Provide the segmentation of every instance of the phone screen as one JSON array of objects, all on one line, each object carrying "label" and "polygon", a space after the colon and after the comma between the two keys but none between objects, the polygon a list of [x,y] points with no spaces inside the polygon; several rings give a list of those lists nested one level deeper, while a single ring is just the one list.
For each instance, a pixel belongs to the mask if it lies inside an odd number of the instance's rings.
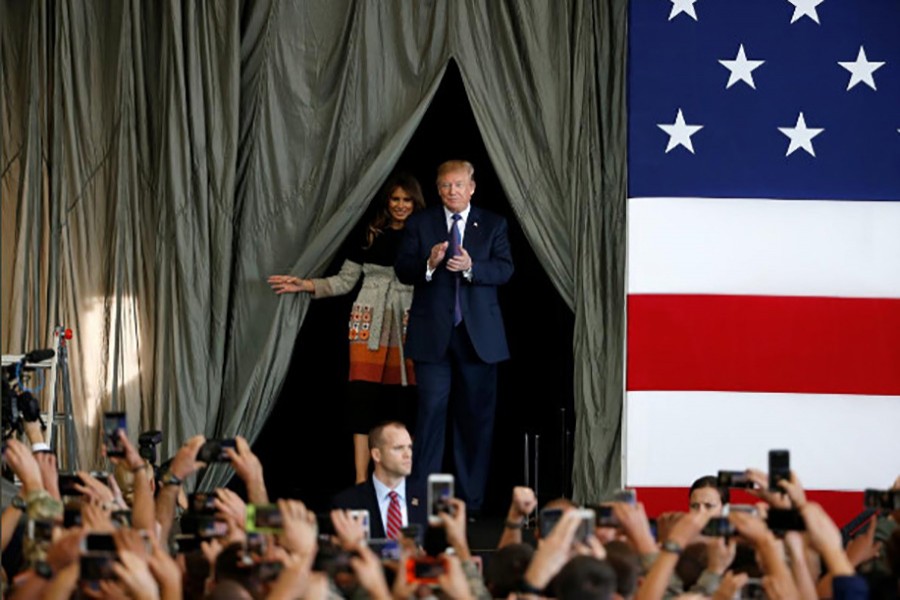
[{"label": "phone screen", "polygon": [[283,519],[279,507],[273,504],[267,505],[254,505],[252,504],[247,507],[247,525],[246,530],[249,532],[280,532],[283,526]]},{"label": "phone screen", "polygon": [[364,537],[368,540],[371,536],[371,532],[369,514],[369,510],[350,510],[348,513],[353,520],[358,521],[362,525],[364,532]]},{"label": "phone screen", "polygon": [[446,564],[444,560],[445,559],[427,556],[418,558],[410,558],[407,562],[407,583],[436,583],[439,576],[446,572]]},{"label": "phone screen", "polygon": [[116,457],[120,457],[124,456],[124,447],[119,438],[118,431],[121,430],[127,433],[127,424],[126,413],[122,412],[106,412],[104,415],[104,440],[106,448],[107,456]]},{"label": "phone screen", "polygon": [[232,437],[231,439],[207,440],[199,450],[197,460],[208,464],[215,462],[229,462],[230,460],[225,451],[226,448],[236,448],[236,441]]},{"label": "phone screen", "polygon": [[554,508],[547,508],[540,511],[539,518],[539,525],[541,538],[546,538],[557,524],[563,513],[562,509]]},{"label": "phone screen", "polygon": [[440,522],[440,512],[451,512],[449,501],[454,495],[454,480],[452,475],[444,475],[443,474],[429,476],[428,483],[429,517],[429,521],[434,522]]}]

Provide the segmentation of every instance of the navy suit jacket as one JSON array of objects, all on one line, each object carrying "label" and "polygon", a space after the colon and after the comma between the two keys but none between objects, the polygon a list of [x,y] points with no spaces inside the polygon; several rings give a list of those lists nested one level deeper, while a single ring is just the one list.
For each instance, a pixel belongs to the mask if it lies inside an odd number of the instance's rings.
[{"label": "navy suit jacket", "polygon": [[[386,538],[385,525],[382,520],[374,485],[371,476],[366,481],[344,490],[336,495],[332,502],[334,508],[349,510],[369,510],[370,532],[372,538]],[[427,526],[426,504],[427,500],[424,494],[420,494],[411,479],[406,478],[406,495],[408,524],[419,523],[423,528]]]},{"label": "navy suit jacket", "polygon": [[448,228],[443,206],[430,208],[412,215],[406,222],[395,269],[399,281],[416,286],[410,310],[405,348],[407,357],[421,362],[441,362],[446,352],[452,334],[456,279],[460,280],[460,303],[465,327],[479,357],[486,363],[496,363],[510,358],[496,287],[508,282],[514,270],[508,238],[506,220],[498,215],[471,205],[462,244],[472,259],[472,281],[467,281],[461,274],[448,271],[445,264],[449,257],[435,270],[430,281],[426,281],[427,260],[434,245],[448,240]]}]

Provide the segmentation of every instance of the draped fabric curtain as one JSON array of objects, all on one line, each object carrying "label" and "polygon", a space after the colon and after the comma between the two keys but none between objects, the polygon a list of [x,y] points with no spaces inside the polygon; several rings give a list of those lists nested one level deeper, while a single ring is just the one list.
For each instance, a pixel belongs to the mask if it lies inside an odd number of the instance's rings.
[{"label": "draped fabric curtain", "polygon": [[[191,435],[256,437],[278,395],[309,300],[304,295],[273,296],[264,280],[272,272],[320,275],[391,170],[421,120],[451,58],[457,61],[485,144],[519,222],[558,291],[575,312],[576,444],[574,487],[577,499],[596,499],[619,484],[619,436],[622,393],[625,162],[624,101],[625,0],[426,1],[410,3],[352,0],[226,2],[222,3],[59,0],[26,3],[4,0],[0,4],[2,123],[2,347],[5,354],[48,345],[54,325],[72,326],[71,372],[82,464],[95,463],[100,414],[112,408],[128,410],[130,431],[160,428],[166,432],[165,456]],[[220,485],[229,473],[211,468],[201,486]]]}]

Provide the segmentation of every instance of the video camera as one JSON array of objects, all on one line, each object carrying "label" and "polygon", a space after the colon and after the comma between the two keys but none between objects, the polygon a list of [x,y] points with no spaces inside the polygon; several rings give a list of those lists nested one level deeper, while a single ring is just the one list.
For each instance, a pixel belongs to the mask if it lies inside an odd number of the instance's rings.
[{"label": "video camera", "polygon": [[2,421],[3,425],[2,438],[5,440],[17,433],[23,433],[25,423],[40,421],[43,430],[46,426],[41,418],[40,403],[24,385],[23,381],[24,373],[33,369],[26,364],[44,361],[54,356],[54,350],[35,350],[24,355],[20,361],[2,367]]}]

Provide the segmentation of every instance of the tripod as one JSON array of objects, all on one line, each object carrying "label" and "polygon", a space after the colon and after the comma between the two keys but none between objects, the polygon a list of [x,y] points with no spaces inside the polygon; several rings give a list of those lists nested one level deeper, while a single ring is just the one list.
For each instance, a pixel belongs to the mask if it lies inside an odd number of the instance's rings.
[{"label": "tripod", "polygon": [[[53,409],[53,418],[51,432],[52,445],[57,452],[59,470],[72,472],[78,470],[79,464],[77,449],[77,436],[75,428],[68,364],[68,351],[67,342],[72,336],[72,330],[58,326],[54,330],[54,335],[57,339],[56,359],[59,376],[59,386],[54,386]],[[62,434],[64,447],[59,445],[59,434]]]}]

